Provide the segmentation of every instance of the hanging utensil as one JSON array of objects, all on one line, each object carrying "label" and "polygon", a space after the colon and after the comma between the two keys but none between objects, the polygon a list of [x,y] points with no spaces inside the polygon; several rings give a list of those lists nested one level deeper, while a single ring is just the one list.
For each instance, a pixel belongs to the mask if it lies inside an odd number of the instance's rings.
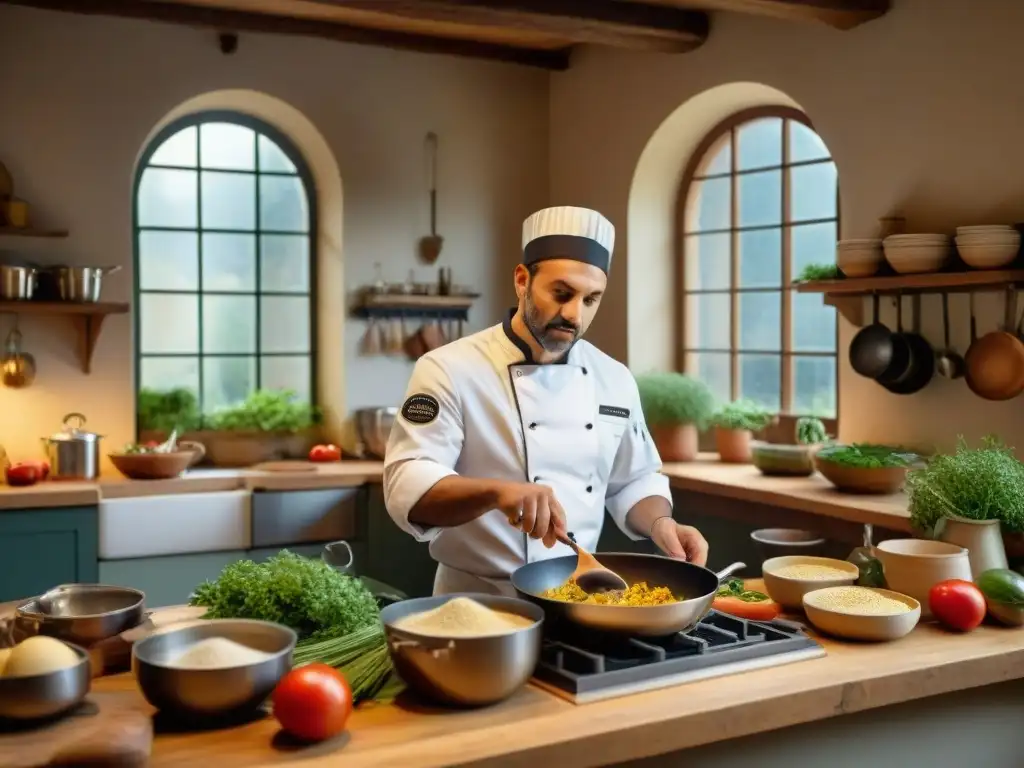
[{"label": "hanging utensil", "polygon": [[937,357],[936,366],[939,373],[944,377],[950,379],[957,379],[963,376],[965,371],[965,360],[951,348],[949,324],[948,293],[942,292],[942,310],[944,337],[944,346]]},{"label": "hanging utensil", "polygon": [[910,360],[904,375],[893,381],[882,384],[891,393],[903,395],[915,394],[924,388],[933,378],[935,371],[935,353],[929,342],[920,335],[920,295],[914,295],[912,303],[912,331],[904,333],[900,327],[901,334],[910,351]]},{"label": "hanging utensil", "polygon": [[975,340],[973,300],[971,309],[972,319],[972,343],[965,356],[967,384],[973,392],[984,399],[998,401],[1012,399],[1024,391],[1024,345],[1014,332],[1016,319],[1016,292],[1014,286],[1007,284],[1004,323],[1004,329],[991,332]]},{"label": "hanging utensil", "polygon": [[364,335],[362,345],[364,355],[377,355],[380,351],[379,336],[376,324],[376,318],[370,317],[367,329]]},{"label": "hanging utensil", "polygon": [[436,263],[442,248],[443,238],[437,234],[436,220],[437,214],[437,154],[438,138],[435,133],[429,132],[426,138],[426,145],[428,162],[430,217],[430,235],[420,239],[420,254],[423,261],[428,264]]},{"label": "hanging utensil", "polygon": [[36,375],[36,365],[34,357],[30,354],[22,350],[22,336],[19,330],[16,317],[14,326],[7,337],[4,346],[3,355],[0,359],[0,372],[4,386],[12,388],[21,388],[29,386],[33,383]]},{"label": "hanging utensil", "polygon": [[877,293],[872,295],[873,313],[873,322],[860,330],[851,341],[848,354],[851,366],[860,375],[869,378],[875,378],[885,372],[893,360],[894,353],[893,334],[879,319],[879,297]]},{"label": "hanging utensil", "polygon": [[891,360],[885,370],[876,376],[876,379],[883,387],[901,380],[908,374],[911,366],[911,351],[906,335],[903,331],[902,318],[902,294],[897,293],[896,299],[897,319],[897,328],[895,333],[891,334],[892,354]]}]

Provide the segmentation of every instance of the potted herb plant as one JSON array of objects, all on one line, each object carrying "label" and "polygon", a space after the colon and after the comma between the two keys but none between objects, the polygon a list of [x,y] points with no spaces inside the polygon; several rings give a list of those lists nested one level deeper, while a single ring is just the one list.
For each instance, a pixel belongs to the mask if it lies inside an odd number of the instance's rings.
[{"label": "potted herb plant", "polygon": [[819,472],[840,491],[861,494],[888,494],[898,492],[906,480],[908,469],[920,459],[917,454],[898,447],[866,443],[842,444],[823,445],[814,455],[815,465]]},{"label": "potted herb plant", "polygon": [[707,426],[715,407],[715,399],[707,385],[692,377],[676,372],[642,374],[636,378],[644,417],[650,434],[663,461],[670,462],[692,461],[697,457],[699,432]]},{"label": "potted herb plant", "polygon": [[813,458],[816,451],[829,438],[822,420],[812,417],[802,417],[797,420],[795,427],[795,444],[751,441],[751,455],[753,464],[765,475],[810,476],[815,470]]},{"label": "potted herb plant", "polygon": [[[1024,465],[995,435],[984,438],[981,448],[970,448],[961,437],[953,454],[935,456],[926,465],[909,473],[906,480],[911,523],[923,535],[954,542],[971,550],[972,562],[987,551],[989,558],[999,558],[996,541],[1001,538],[1006,554],[1013,558],[1024,557]],[[970,547],[964,537],[971,539]]]},{"label": "potted herb plant", "polygon": [[169,390],[157,390],[150,388],[141,388],[137,398],[137,415],[140,434],[140,442],[154,441],[161,442],[174,430],[178,430],[179,436],[202,429],[202,417],[196,395],[186,388],[177,388]]},{"label": "potted herb plant", "polygon": [[209,431],[206,438],[208,456],[214,465],[225,467],[240,467],[277,459],[306,458],[309,450],[317,442],[321,415],[317,408],[299,399],[294,391],[261,389],[254,392],[240,403],[217,410],[204,418]]},{"label": "potted herb plant", "polygon": [[771,412],[748,399],[741,399],[724,405],[713,417],[712,424],[715,428],[715,441],[720,460],[727,463],[750,463],[752,459],[751,445],[753,434],[762,430],[775,420],[775,415]]}]

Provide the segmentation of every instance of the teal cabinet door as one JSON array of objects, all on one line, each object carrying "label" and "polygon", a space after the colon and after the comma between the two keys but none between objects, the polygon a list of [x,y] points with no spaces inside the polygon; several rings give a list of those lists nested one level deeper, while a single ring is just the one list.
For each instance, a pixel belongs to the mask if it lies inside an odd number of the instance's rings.
[{"label": "teal cabinet door", "polygon": [[247,557],[245,550],[138,558],[100,562],[99,571],[102,583],[130,587],[144,591],[147,609],[186,604],[196,586],[207,580],[215,580],[227,565]]},{"label": "teal cabinet door", "polygon": [[9,601],[39,594],[52,587],[62,583],[98,581],[98,509],[94,507],[0,511],[0,601]]}]

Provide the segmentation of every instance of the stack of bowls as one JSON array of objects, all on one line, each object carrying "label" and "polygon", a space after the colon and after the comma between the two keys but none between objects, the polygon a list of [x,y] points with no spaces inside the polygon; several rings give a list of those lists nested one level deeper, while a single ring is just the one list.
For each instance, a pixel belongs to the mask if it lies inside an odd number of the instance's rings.
[{"label": "stack of bowls", "polygon": [[884,257],[896,273],[903,274],[938,272],[946,263],[951,252],[951,244],[949,236],[944,234],[898,234],[887,237],[883,242]]},{"label": "stack of bowls", "polygon": [[851,239],[838,241],[836,263],[845,276],[850,278],[867,277],[874,275],[878,270],[883,261],[882,241],[878,239]]},{"label": "stack of bowls", "polygon": [[1021,242],[1021,233],[1008,225],[978,225],[957,227],[956,245],[960,256],[966,264],[975,269],[996,269],[1008,265],[1017,257]]}]

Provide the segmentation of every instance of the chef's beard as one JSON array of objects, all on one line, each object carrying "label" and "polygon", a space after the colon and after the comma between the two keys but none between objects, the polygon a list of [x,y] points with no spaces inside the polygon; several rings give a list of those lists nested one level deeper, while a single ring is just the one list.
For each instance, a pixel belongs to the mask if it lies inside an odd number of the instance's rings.
[{"label": "chef's beard", "polygon": [[[563,319],[559,314],[550,319],[544,317],[542,312],[532,300],[532,285],[527,291],[525,297],[525,305],[524,322],[527,328],[536,341],[546,352],[557,355],[566,352],[579,337],[579,328]],[[573,335],[571,339],[560,338],[553,335],[552,331],[557,328],[562,328],[571,331]]]}]

